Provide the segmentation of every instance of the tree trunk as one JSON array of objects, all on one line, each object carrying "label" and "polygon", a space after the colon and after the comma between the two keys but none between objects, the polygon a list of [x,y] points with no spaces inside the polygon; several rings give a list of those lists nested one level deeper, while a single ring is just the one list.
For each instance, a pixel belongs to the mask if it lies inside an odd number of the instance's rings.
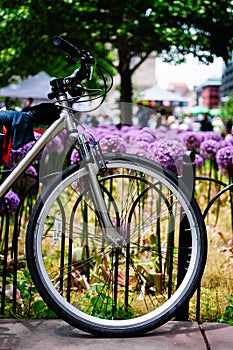
[{"label": "tree trunk", "polygon": [[121,80],[120,85],[120,89],[121,93],[120,97],[121,107],[121,124],[124,125],[131,125],[132,123],[132,104],[131,106],[132,100],[132,72],[130,69],[130,59],[131,59],[129,51],[122,48],[118,48],[119,61],[118,72],[119,72]]}]

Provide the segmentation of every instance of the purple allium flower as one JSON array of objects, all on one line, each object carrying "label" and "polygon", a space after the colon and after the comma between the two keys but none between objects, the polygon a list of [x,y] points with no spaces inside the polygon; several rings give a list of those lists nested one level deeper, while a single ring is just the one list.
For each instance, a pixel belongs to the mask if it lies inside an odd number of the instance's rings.
[{"label": "purple allium flower", "polygon": [[[95,138],[99,140],[105,136],[106,134],[110,134],[109,126],[107,125],[101,126],[103,125],[95,127],[89,129],[89,130],[94,137]],[[86,135],[87,139],[90,140],[89,135]]]},{"label": "purple allium flower", "polygon": [[135,142],[130,143],[126,144],[126,149],[127,147],[126,152],[129,153],[134,153],[135,155],[134,149],[138,149],[145,150],[147,152],[148,143],[146,141],[142,140],[141,141]]},{"label": "purple allium flower", "polygon": [[100,144],[101,148],[104,153],[109,152],[122,152],[122,153],[126,152],[126,147],[124,139],[118,135],[110,134],[111,135],[106,135],[100,140]]},{"label": "purple allium flower", "polygon": [[150,133],[143,131],[140,132],[134,135],[135,136],[131,138],[131,141],[137,142],[138,141],[144,141],[148,143],[150,143],[155,141],[155,137]]},{"label": "purple allium flower", "polygon": [[66,142],[68,138],[68,133],[66,129],[63,129],[59,134],[60,139],[64,142],[65,141]]},{"label": "purple allium flower", "polygon": [[147,150],[149,153],[150,154],[154,154],[154,150],[156,150],[161,141],[160,140],[156,140],[158,141],[155,141],[151,143],[147,144]]},{"label": "purple allium flower", "polygon": [[160,127],[155,130],[159,130],[157,131],[162,132],[167,133],[168,130],[166,126],[162,125]]},{"label": "purple allium flower", "polygon": [[199,154],[195,154],[195,162],[197,169],[201,169],[204,164],[204,160]]},{"label": "purple allium flower", "polygon": [[77,149],[74,149],[72,153],[70,158],[71,160],[71,164],[73,164],[79,161],[80,161],[79,153],[78,153]]},{"label": "purple allium flower", "polygon": [[[32,147],[35,143],[35,142],[36,141],[32,141],[27,144],[23,146],[16,150],[12,149],[11,151],[10,158],[7,164],[7,167],[11,169],[12,168],[17,164]],[[34,134],[35,140],[38,140],[41,136],[41,134],[36,132],[34,132]]]},{"label": "purple allium flower", "polygon": [[202,134],[204,138],[204,140],[209,140],[209,139],[217,141],[221,141],[223,139],[221,135],[213,131],[209,131],[205,132],[202,132]]},{"label": "purple allium flower", "polygon": [[141,157],[148,158],[148,152],[144,149],[137,147],[136,148],[132,148],[132,150],[130,152],[126,151],[129,153],[131,153]]},{"label": "purple allium flower", "polygon": [[177,129],[168,129],[166,134],[168,139],[171,139],[176,140],[180,142],[180,136],[178,132],[177,133]]},{"label": "purple allium flower", "polygon": [[5,195],[5,197],[4,198],[0,200],[0,216],[4,216],[6,207],[10,215],[14,214],[15,213],[20,202],[20,200],[17,194],[11,190]]},{"label": "purple allium flower", "polygon": [[227,147],[228,146],[228,142],[226,140],[223,140],[219,141],[219,149],[222,148]]},{"label": "purple allium flower", "polygon": [[155,147],[153,151],[152,158],[163,166],[169,169],[175,173],[176,174],[181,174],[183,165],[183,157],[185,150],[184,146],[179,142],[175,140],[167,140],[163,141],[158,141],[157,146],[158,147]]},{"label": "purple allium flower", "polygon": [[37,176],[37,172],[35,168],[33,167],[35,166],[29,166],[29,168],[25,171],[28,173],[34,176]]},{"label": "purple allium flower", "polygon": [[142,129],[129,128],[129,129],[123,132],[122,133],[121,135],[123,139],[127,142],[133,142],[135,137],[137,136],[135,135],[140,135],[142,131],[140,130]]},{"label": "purple allium flower", "polygon": [[26,189],[28,189],[32,186],[34,185],[37,180],[37,172],[35,168],[31,165],[26,171],[25,174],[29,174],[33,176],[32,177],[28,175],[24,175],[20,177],[16,184],[17,186],[17,191],[15,191],[19,194],[23,192],[26,192]]},{"label": "purple allium flower", "polygon": [[232,137],[231,136],[228,140],[227,138],[227,143],[231,145],[233,145],[233,134]]},{"label": "purple allium flower", "polygon": [[144,158],[148,158],[149,155],[147,149],[147,145],[146,143],[141,141],[141,142],[138,143],[134,145],[127,145],[127,149],[126,152],[132,154],[133,154],[144,157]]},{"label": "purple allium flower", "polygon": [[228,146],[218,150],[216,156],[216,161],[220,170],[223,174],[227,174],[230,170],[232,173],[233,167],[233,146]]},{"label": "purple allium flower", "polygon": [[208,140],[203,141],[200,146],[200,155],[205,159],[215,159],[216,154],[219,148],[219,142],[211,139],[206,139]]},{"label": "purple allium flower", "polygon": [[121,131],[124,132],[126,132],[130,130],[140,130],[140,128],[138,126],[134,125],[124,125],[121,127]]},{"label": "purple allium flower", "polygon": [[53,140],[48,143],[44,151],[44,152],[48,153],[49,152],[59,152],[63,150],[63,143],[60,137],[58,136],[56,136]]},{"label": "purple allium flower", "polygon": [[157,135],[157,134],[161,134],[162,133],[157,130],[159,129],[152,129],[148,127],[143,127],[145,128],[141,129],[143,132],[148,133],[152,135],[154,140],[156,140],[158,138]]},{"label": "purple allium flower", "polygon": [[105,136],[106,135],[110,134],[114,134],[121,135],[121,131],[115,126],[109,125],[101,124],[96,127],[91,128],[90,130],[91,134],[92,134],[99,140]]},{"label": "purple allium flower", "polygon": [[188,131],[180,134],[180,137],[183,141],[185,145],[188,150],[192,150],[199,149],[201,143],[201,139],[198,133],[199,132],[194,132]]},{"label": "purple allium flower", "polygon": [[35,142],[36,141],[33,141],[29,143],[28,144],[23,146],[16,150],[12,149],[11,151],[10,158],[7,164],[7,165],[9,168],[13,168],[23,157],[31,148]]},{"label": "purple allium flower", "polygon": [[180,141],[179,135],[176,130],[169,130],[166,128],[160,127],[156,129],[154,129],[154,135],[156,140],[165,140],[163,139],[172,140],[178,140]]}]

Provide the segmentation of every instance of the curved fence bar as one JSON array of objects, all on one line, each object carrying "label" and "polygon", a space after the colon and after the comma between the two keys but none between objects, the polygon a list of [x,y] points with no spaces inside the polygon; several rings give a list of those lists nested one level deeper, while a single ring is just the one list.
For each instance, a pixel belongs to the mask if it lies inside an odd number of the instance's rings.
[{"label": "curved fence bar", "polygon": [[[32,174],[28,172],[24,174],[7,195],[8,197],[4,200],[0,202],[0,317],[16,317],[27,318],[34,317],[34,314],[30,314],[31,303],[35,306],[33,311],[42,309],[41,300],[34,287],[27,269],[27,265],[25,251],[25,238],[27,224],[30,213],[39,193],[39,180],[36,174]],[[192,189],[190,183],[187,184],[196,197],[199,190],[198,183],[203,182],[206,193],[207,203],[204,207],[202,204],[202,211],[204,219],[207,220],[209,213],[215,204],[219,207],[218,202],[225,193],[229,192],[230,194],[228,199],[231,210],[231,229],[233,233],[233,184],[217,178],[195,175]],[[194,160],[189,161],[184,157],[184,169],[187,181],[190,182],[190,178],[189,174],[195,174],[195,165]],[[196,293],[196,320],[199,321],[200,317],[201,289],[201,284]],[[187,320],[189,317],[189,305],[185,305],[180,311],[176,318],[182,320]],[[208,183],[216,187],[213,196],[209,199],[211,193]],[[3,180],[9,171],[0,171],[0,179]],[[54,317],[56,316],[48,311],[43,313],[43,317]],[[179,261],[181,268],[178,272],[182,274],[182,261]],[[219,220],[217,208],[215,222]],[[41,314],[39,311],[37,315]],[[26,305],[28,301],[29,305]]]},{"label": "curved fence bar", "polygon": [[[233,236],[233,184],[231,181],[231,176],[229,176],[229,184],[217,178],[212,178],[204,176],[196,176],[195,178],[195,182],[199,181],[203,181],[204,182],[206,187],[207,187],[209,183],[208,193],[210,188],[210,184],[214,184],[217,185],[217,189],[216,194],[214,194],[211,199],[209,193],[208,196],[208,202],[206,206],[204,208],[202,212],[204,220],[207,221],[208,214],[209,214],[212,208],[215,204],[217,205],[216,218],[215,225],[217,225],[219,218],[219,214],[218,210],[221,205],[220,201],[222,196],[228,192],[229,192],[229,197],[230,215],[229,220],[231,221],[230,225],[231,229],[231,233]],[[199,324],[200,320],[201,302],[201,280],[198,289],[197,287],[196,306],[196,320]]]},{"label": "curved fence bar", "polygon": [[[18,277],[19,271],[26,271],[27,267],[25,251],[25,237],[26,227],[29,216],[38,194],[38,177],[29,173],[25,173],[17,182],[0,203],[0,225],[1,229],[0,238],[0,305],[1,317],[17,316],[17,307],[22,301],[18,287]],[[1,180],[7,175],[8,171],[4,171],[0,173]]]}]

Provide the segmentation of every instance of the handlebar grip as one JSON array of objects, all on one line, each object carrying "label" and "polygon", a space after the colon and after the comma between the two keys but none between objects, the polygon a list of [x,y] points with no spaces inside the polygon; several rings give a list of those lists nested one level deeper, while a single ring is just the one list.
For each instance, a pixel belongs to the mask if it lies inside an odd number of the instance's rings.
[{"label": "handlebar grip", "polygon": [[64,39],[60,37],[56,37],[54,38],[53,39],[53,44],[72,56],[74,58],[79,58],[83,55],[82,54],[78,48]]}]

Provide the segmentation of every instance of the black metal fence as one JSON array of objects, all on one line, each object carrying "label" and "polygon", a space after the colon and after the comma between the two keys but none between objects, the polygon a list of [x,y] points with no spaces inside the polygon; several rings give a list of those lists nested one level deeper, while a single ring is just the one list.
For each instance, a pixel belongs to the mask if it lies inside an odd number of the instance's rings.
[{"label": "black metal fence", "polygon": [[[1,316],[17,314],[17,297],[18,271],[27,268],[25,249],[25,238],[26,226],[33,206],[37,197],[38,189],[38,180],[36,176],[26,172],[15,184],[11,191],[9,191],[4,200],[0,204],[0,314]],[[1,181],[7,176],[9,171],[0,171]]]},{"label": "black metal fence", "polygon": [[[27,264],[25,252],[25,236],[27,223],[32,208],[38,195],[39,182],[36,175],[29,173],[25,173],[21,179],[17,182],[9,193],[4,202],[0,203],[0,317],[17,317],[19,310],[26,308],[25,304],[33,290],[33,285],[30,276],[27,272]],[[213,206],[215,206],[214,214],[215,225],[220,219],[219,215],[220,211],[222,197],[225,196],[224,199],[230,209],[230,215],[229,220],[231,233],[233,233],[233,184],[229,176],[228,183],[219,178],[219,174],[214,177],[205,176],[205,174],[196,173],[193,191],[195,196],[198,197],[201,189],[201,193],[205,200],[201,199],[200,204],[204,218],[208,225],[209,215],[211,211],[211,220],[213,220]],[[195,299],[196,319],[199,323],[200,317],[201,291],[201,283],[197,291]],[[187,303],[179,313],[176,319],[185,320],[189,319],[189,306]],[[191,174],[195,170],[194,159],[190,162],[184,162],[184,171]],[[20,282],[24,290],[24,300],[21,299],[21,306],[18,299],[18,288]],[[1,181],[9,173],[6,171],[0,171]],[[27,312],[21,312],[21,317],[25,316]],[[187,181],[192,177],[184,176]],[[187,183],[188,187],[191,184]]]}]

